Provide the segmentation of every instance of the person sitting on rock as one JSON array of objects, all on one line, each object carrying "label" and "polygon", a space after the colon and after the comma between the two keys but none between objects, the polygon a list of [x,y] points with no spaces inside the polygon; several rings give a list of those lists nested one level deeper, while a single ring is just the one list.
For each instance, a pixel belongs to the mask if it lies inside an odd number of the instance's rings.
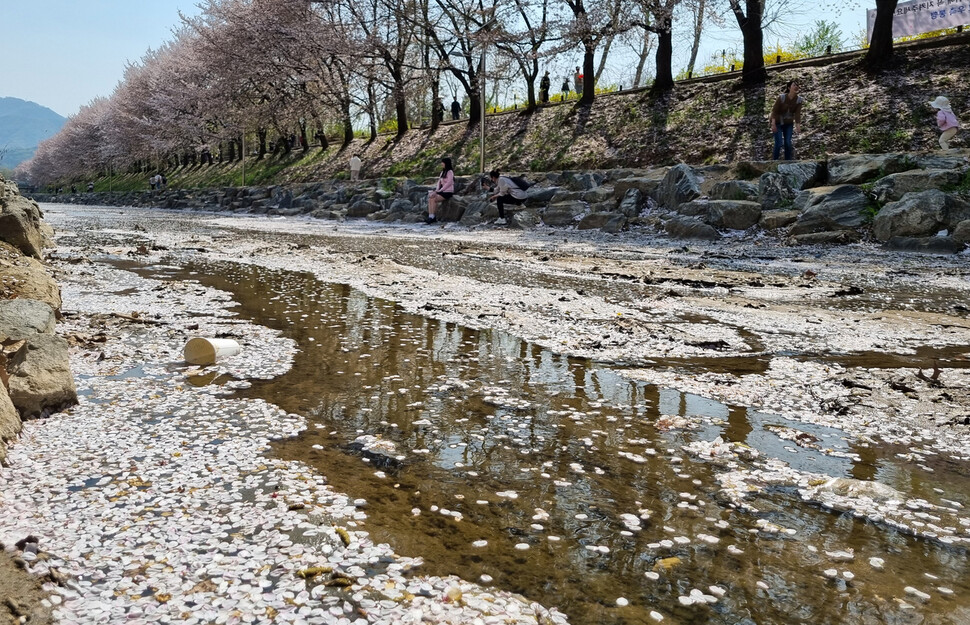
[{"label": "person sitting on rock", "polygon": [[426,221],[429,225],[437,222],[436,213],[439,205],[443,203],[454,195],[455,183],[452,162],[450,158],[446,157],[441,159],[442,167],[435,189],[429,192],[428,197],[428,216]]},{"label": "person sitting on rock", "polygon": [[501,176],[499,170],[494,170],[489,173],[495,192],[489,199],[496,199],[500,218],[494,222],[498,225],[505,225],[507,222],[504,208],[504,204],[522,205],[527,197],[527,193],[510,178],[506,176]]}]

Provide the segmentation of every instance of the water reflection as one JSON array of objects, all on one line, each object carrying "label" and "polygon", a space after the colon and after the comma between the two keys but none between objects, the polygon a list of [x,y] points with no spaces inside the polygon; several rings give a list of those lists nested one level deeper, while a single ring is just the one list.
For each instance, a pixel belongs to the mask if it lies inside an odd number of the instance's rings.
[{"label": "water reflection", "polygon": [[[369,298],[345,286],[324,284],[307,275],[226,264],[198,267],[195,280],[234,293],[242,316],[282,330],[300,346],[291,372],[272,381],[257,381],[240,395],[260,397],[308,417],[310,427],[303,436],[276,445],[278,455],[317,466],[338,490],[368,499],[366,527],[376,540],[390,542],[399,552],[425,556],[427,573],[493,578],[495,584],[565,610],[576,623],[645,623],[654,609],[676,623],[727,623],[858,622],[951,623],[970,603],[964,554],[804,504],[788,489],[771,490],[755,499],[758,514],[739,513],[724,502],[710,464],[692,461],[680,448],[693,440],[723,436],[812,472],[886,481],[909,493],[929,493],[938,481],[896,465],[876,449],[847,444],[836,429],[797,425],[829,449],[845,451],[845,458],[795,446],[776,433],[791,425],[778,417],[692,395],[627,381],[607,366],[556,354],[495,331],[478,331],[405,313],[392,303]],[[854,584],[828,582],[820,572],[832,565],[823,552],[855,548],[856,560],[837,566],[856,573]],[[903,610],[899,601],[907,584],[928,590],[940,585],[955,590],[953,597]],[[351,445],[361,435],[374,435],[397,446],[381,463]],[[697,429],[663,431],[654,424],[662,416],[696,417]],[[712,584],[726,592],[715,604],[681,605],[692,591],[710,595]],[[959,500],[967,490],[964,477],[949,475],[950,497]],[[871,570],[865,562],[873,555],[887,559],[885,571]],[[758,530],[766,522],[795,530],[795,535]],[[616,607],[617,597],[628,598],[630,607]],[[925,573],[937,576],[929,586]]]}]

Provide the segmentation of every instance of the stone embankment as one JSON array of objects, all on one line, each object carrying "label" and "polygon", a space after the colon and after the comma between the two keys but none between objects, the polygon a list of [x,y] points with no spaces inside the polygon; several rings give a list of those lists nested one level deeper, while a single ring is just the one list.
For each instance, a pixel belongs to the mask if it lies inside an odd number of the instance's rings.
[{"label": "stone embankment", "polygon": [[55,325],[61,309],[60,291],[49,270],[42,261],[42,251],[50,239],[50,229],[42,221],[42,214],[36,203],[21,196],[16,185],[0,177],[0,383],[0,462],[6,463],[6,444],[20,434],[22,419],[43,416],[78,402],[69,362],[67,340],[55,334]]},{"label": "stone embankment", "polygon": [[[677,238],[713,240],[742,233],[767,233],[795,244],[849,243],[872,237],[892,249],[946,253],[961,252],[970,241],[970,152],[952,150],[945,152],[832,156],[822,161],[748,161],[727,165],[695,167],[685,164],[659,168],[527,174],[538,183],[529,189],[526,205],[514,209],[510,224],[524,229],[543,226],[614,231],[645,227]],[[103,205],[136,206],[336,219],[363,218],[371,221],[413,223],[424,220],[427,193],[434,180],[416,181],[396,177],[353,183],[331,181],[298,185],[194,190],[178,189],[122,193],[89,193],[60,196],[34,196],[41,201]],[[439,221],[475,226],[497,218],[497,207],[488,202],[477,177],[458,178],[458,192],[437,215]]]}]

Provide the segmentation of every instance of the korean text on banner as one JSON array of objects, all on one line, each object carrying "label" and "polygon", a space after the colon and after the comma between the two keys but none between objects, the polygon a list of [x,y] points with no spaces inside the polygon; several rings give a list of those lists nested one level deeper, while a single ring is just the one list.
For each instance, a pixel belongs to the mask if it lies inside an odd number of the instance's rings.
[{"label": "korean text on banner", "polygon": [[[899,3],[894,13],[893,26],[893,39],[903,37],[970,24],[970,0],[914,0]],[[871,41],[876,14],[876,9],[867,11],[867,39]]]}]

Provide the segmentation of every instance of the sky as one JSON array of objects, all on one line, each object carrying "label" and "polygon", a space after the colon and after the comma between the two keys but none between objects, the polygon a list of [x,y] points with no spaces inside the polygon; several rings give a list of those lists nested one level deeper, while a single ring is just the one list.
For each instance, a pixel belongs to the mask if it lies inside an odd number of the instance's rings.
[{"label": "sky", "polygon": [[[0,95],[30,100],[47,107],[64,116],[71,116],[97,96],[109,96],[122,78],[126,63],[138,61],[148,49],[158,47],[173,37],[172,32],[180,23],[179,11],[191,16],[198,14],[197,0],[4,0],[0,21],[3,28],[0,46]],[[865,9],[875,2],[843,1],[837,10],[815,0],[773,0],[789,6],[788,18],[779,24],[781,35],[766,35],[765,44],[767,48],[806,31],[817,18],[837,22],[848,40],[865,26]],[[698,61],[700,67],[708,63],[715,50],[741,48],[740,34],[732,14],[726,10],[724,28],[707,27]],[[686,66],[687,38],[677,37],[682,41],[675,49],[674,73]],[[686,33],[688,25],[680,23],[681,32]]]},{"label": "sky", "polygon": [[0,12],[0,95],[32,101],[47,107],[65,117],[73,114],[96,97],[110,95],[121,78],[128,61],[138,61],[149,48],[156,48],[173,37],[172,29],[180,24],[179,11],[193,16],[198,13],[194,0],[3,0]]}]

